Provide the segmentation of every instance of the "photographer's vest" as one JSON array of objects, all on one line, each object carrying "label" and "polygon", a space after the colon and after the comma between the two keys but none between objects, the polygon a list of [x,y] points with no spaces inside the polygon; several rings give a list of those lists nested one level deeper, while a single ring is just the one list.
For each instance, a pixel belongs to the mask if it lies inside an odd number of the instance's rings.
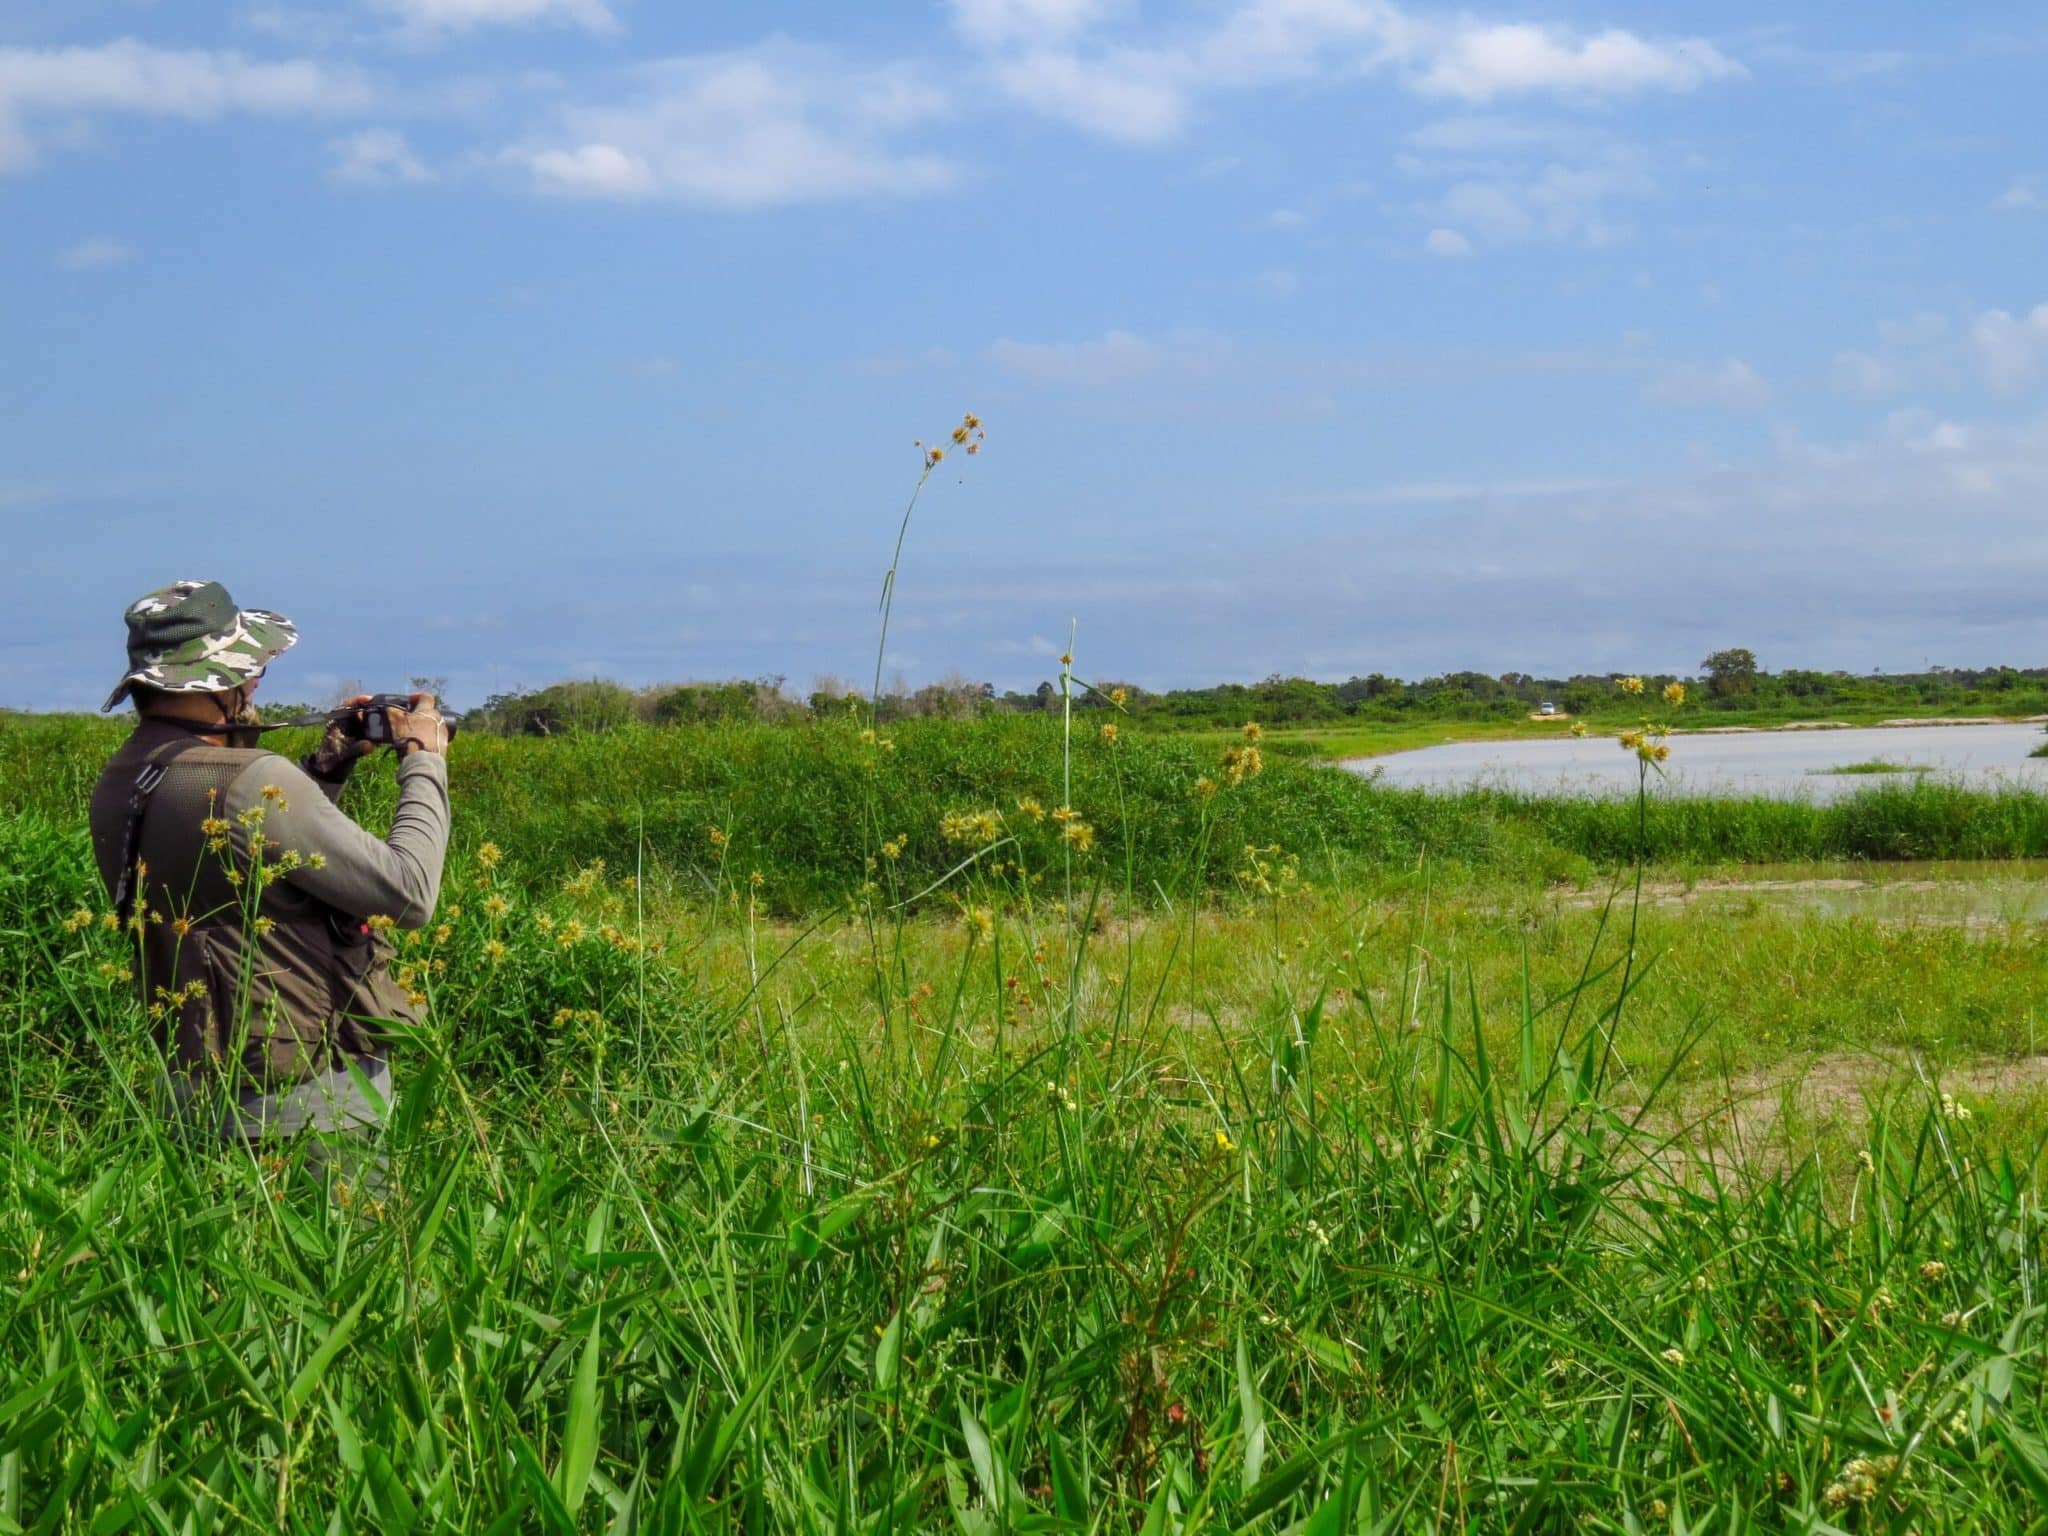
[{"label": "photographer's vest", "polygon": [[236,821],[250,805],[229,803],[232,785],[267,752],[208,745],[181,731],[165,736],[145,724],[109,764],[92,796],[91,825],[96,857],[109,892],[121,891],[123,875],[132,867],[129,910],[121,916],[137,939],[140,991],[174,1071],[203,1072],[235,1063],[242,1069],[236,1088],[269,1093],[369,1056],[378,1048],[377,1019],[415,1016],[388,970],[391,947],[360,918],[337,911],[275,874],[277,850],[255,851],[263,834]]}]

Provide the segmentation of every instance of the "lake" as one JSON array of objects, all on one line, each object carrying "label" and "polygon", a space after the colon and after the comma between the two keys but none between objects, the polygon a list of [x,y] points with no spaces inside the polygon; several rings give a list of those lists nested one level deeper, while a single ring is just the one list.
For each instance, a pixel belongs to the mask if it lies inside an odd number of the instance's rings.
[{"label": "lake", "polygon": [[[1885,727],[1674,735],[1668,740],[1673,752],[1662,776],[1652,773],[1653,792],[1721,796],[1802,796],[1825,801],[1879,784],[1927,778],[1985,788],[2018,785],[2048,791],[2048,760],[2028,756],[2048,738],[2036,724],[1976,724],[1963,726]],[[1611,795],[1635,792],[1638,762],[1609,735],[1580,738],[1451,743],[1345,763],[1347,768],[1396,786],[1456,790],[1476,785],[1555,795]],[[1829,770],[1877,760],[1928,771],[1893,774],[1839,774]]]}]

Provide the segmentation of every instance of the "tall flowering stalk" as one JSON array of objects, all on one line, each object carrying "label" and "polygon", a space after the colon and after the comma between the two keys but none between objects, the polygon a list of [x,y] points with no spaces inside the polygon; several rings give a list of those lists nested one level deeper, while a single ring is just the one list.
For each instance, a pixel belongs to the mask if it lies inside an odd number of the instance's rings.
[{"label": "tall flowering stalk", "polygon": [[[926,445],[920,439],[915,445],[921,454],[922,466],[902,516],[890,566],[885,574],[879,605],[880,630],[870,703],[870,730],[878,725],[880,686],[897,574],[909,523],[926,484],[947,453],[946,446]],[[978,454],[985,439],[980,419],[970,411],[949,435],[951,444],[971,456]]]}]

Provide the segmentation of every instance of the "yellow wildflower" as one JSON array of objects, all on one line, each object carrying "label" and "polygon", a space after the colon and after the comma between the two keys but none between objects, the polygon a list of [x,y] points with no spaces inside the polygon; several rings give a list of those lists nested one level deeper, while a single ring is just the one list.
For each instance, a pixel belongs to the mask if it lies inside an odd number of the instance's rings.
[{"label": "yellow wildflower", "polygon": [[1117,724],[1112,723],[1105,723],[1100,728],[1100,735],[1103,742],[1114,743],[1118,738],[1119,732]]},{"label": "yellow wildflower", "polygon": [[1215,1149],[1219,1153],[1226,1155],[1237,1151],[1237,1145],[1223,1128],[1218,1128],[1213,1132]]},{"label": "yellow wildflower", "polygon": [[483,910],[488,917],[495,920],[504,917],[510,909],[510,903],[500,895],[492,894],[482,904]]},{"label": "yellow wildflower", "polygon": [[1638,676],[1628,676],[1617,679],[1617,685],[1620,690],[1631,695],[1641,695],[1646,689],[1642,678]]},{"label": "yellow wildflower", "polygon": [[274,930],[275,924],[271,917],[259,916],[254,920],[253,929],[256,937],[261,938],[266,936]]},{"label": "yellow wildflower", "polygon": [[265,801],[275,804],[281,811],[289,809],[284,793],[281,787],[275,784],[266,784],[261,787],[260,794]]},{"label": "yellow wildflower", "polygon": [[1216,781],[1207,776],[1199,776],[1194,785],[1194,793],[1198,799],[1207,799],[1213,796],[1217,791],[1218,786]]},{"label": "yellow wildflower", "polygon": [[1062,829],[1062,837],[1075,851],[1086,852],[1092,848],[1095,834],[1093,828],[1083,821],[1077,819],[1067,822]]},{"label": "yellow wildflower", "polygon": [[390,916],[382,914],[370,915],[366,920],[367,926],[375,932],[386,933],[390,931],[396,926],[395,919]]},{"label": "yellow wildflower", "polygon": [[545,935],[553,932],[555,927],[555,920],[550,914],[542,913],[536,915],[533,920],[536,928]]},{"label": "yellow wildflower", "polygon": [[1262,726],[1255,722],[1247,722],[1242,728],[1243,737],[1246,741],[1255,743],[1261,740],[1263,736]]},{"label": "yellow wildflower", "polygon": [[1122,708],[1128,703],[1130,695],[1128,689],[1120,686],[1111,689],[1109,695],[1111,703],[1118,708]]},{"label": "yellow wildflower", "polygon": [[1262,752],[1257,745],[1248,745],[1226,749],[1223,755],[1221,764],[1225,783],[1235,787],[1263,772]]},{"label": "yellow wildflower", "polygon": [[95,919],[95,915],[90,908],[80,907],[65,922],[65,929],[69,932],[76,932],[92,925]]},{"label": "yellow wildflower", "polygon": [[1033,797],[1025,797],[1016,802],[1019,813],[1034,821],[1043,821],[1047,814],[1041,803]]},{"label": "yellow wildflower", "polygon": [[486,959],[493,962],[502,960],[507,952],[507,947],[503,942],[496,939],[485,941],[482,947],[482,952]]},{"label": "yellow wildflower", "polygon": [[1001,814],[993,810],[971,812],[952,812],[941,818],[940,829],[943,837],[949,842],[966,846],[983,847],[995,842],[1002,832]]},{"label": "yellow wildflower", "polygon": [[1675,708],[1683,705],[1686,697],[1686,689],[1682,683],[1675,681],[1666,685],[1662,692],[1663,701],[1669,706]]},{"label": "yellow wildflower", "polygon": [[476,851],[476,862],[481,868],[488,869],[496,867],[502,859],[502,851],[494,842],[486,841]]}]

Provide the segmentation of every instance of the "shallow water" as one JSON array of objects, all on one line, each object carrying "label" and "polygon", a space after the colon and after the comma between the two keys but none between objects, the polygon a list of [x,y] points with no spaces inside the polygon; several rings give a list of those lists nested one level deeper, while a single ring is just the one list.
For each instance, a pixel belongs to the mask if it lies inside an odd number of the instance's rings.
[{"label": "shallow water", "polygon": [[[1662,778],[1651,776],[1655,793],[1694,795],[1800,797],[1826,801],[1880,784],[1930,779],[1984,788],[2015,786],[2048,791],[2048,760],[2028,756],[2048,738],[2033,724],[1986,724],[1961,726],[1864,728],[1674,735]],[[1638,761],[1609,735],[1578,739],[1452,743],[1345,763],[1353,772],[1381,776],[1389,785],[1451,790],[1480,786],[1562,796],[1631,794],[1636,789]],[[1894,774],[1840,774],[1830,770],[1875,760],[1928,770]]]}]

